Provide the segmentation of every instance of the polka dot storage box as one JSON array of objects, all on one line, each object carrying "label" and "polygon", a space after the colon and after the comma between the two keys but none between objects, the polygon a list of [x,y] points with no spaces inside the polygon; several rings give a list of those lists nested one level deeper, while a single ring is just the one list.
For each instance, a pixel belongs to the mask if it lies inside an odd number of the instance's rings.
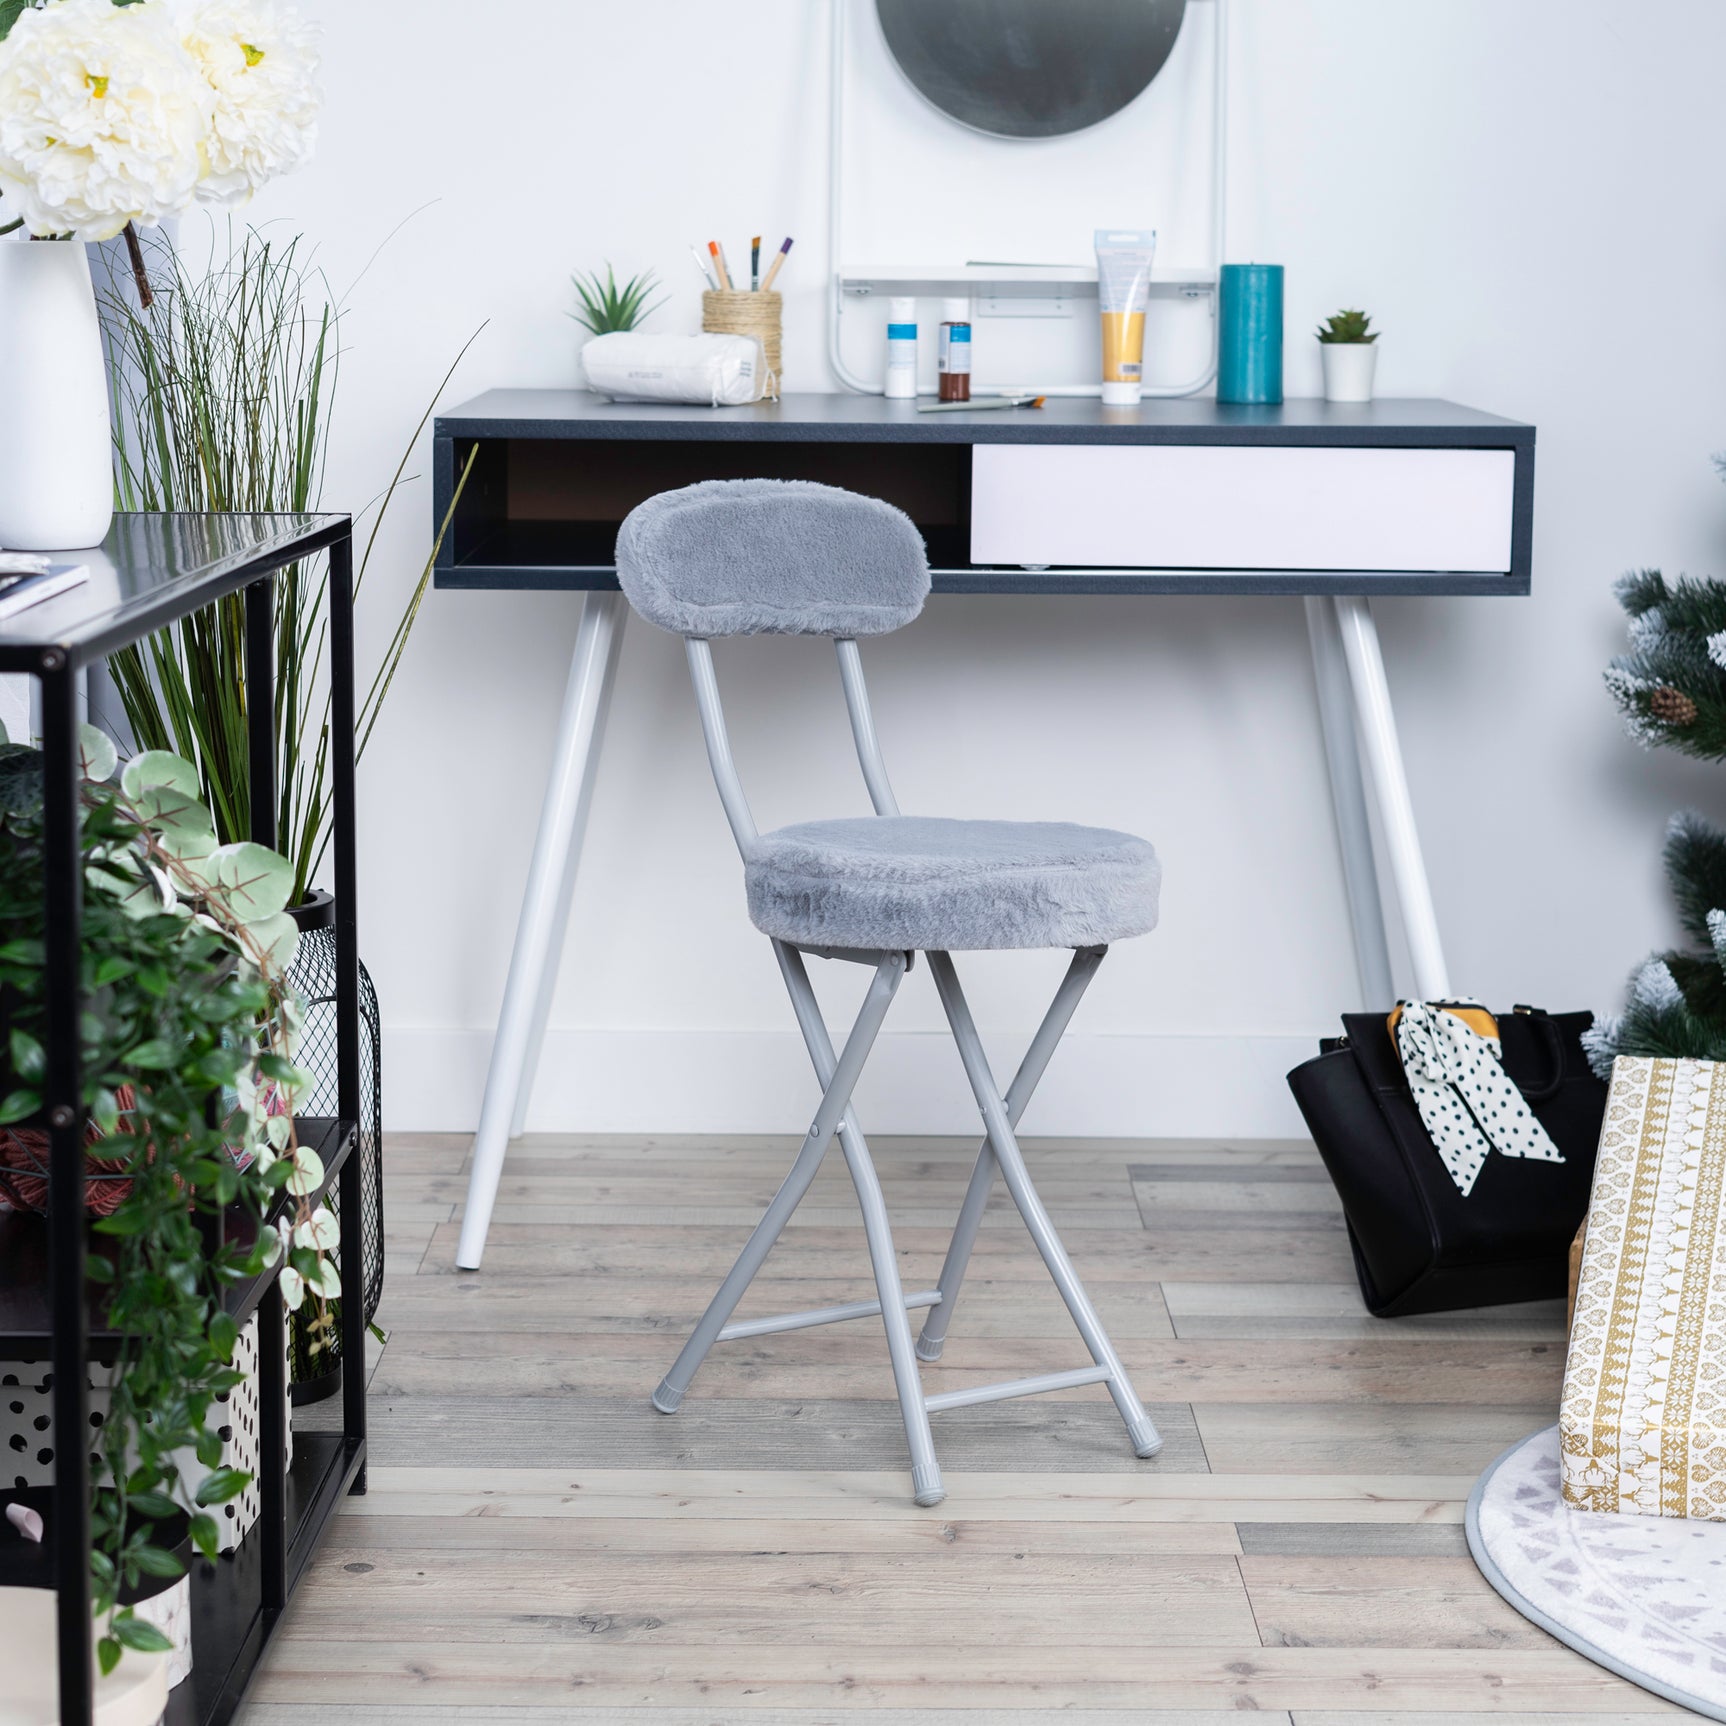
[{"label": "polka dot storage box", "polygon": [[1615,1063],[1590,1203],[1561,1410],[1562,1485],[1565,1501],[1578,1510],[1726,1520],[1726,1063],[1621,1056]]},{"label": "polka dot storage box", "polygon": [[[256,1314],[241,1329],[234,1356],[234,1366],[245,1375],[241,1383],[211,1406],[208,1423],[222,1440],[221,1465],[242,1469],[254,1477],[241,1494],[212,1510],[220,1525],[220,1551],[233,1552],[258,1518],[261,1502],[258,1478],[261,1370]],[[54,1450],[58,1437],[53,1425],[51,1361],[45,1355],[38,1359],[0,1361],[0,1488],[46,1486],[52,1482]],[[89,1367],[92,1466],[105,1477],[97,1430],[106,1416],[111,1363],[93,1359]],[[207,1472],[190,1449],[176,1455],[181,1477],[191,1493]],[[285,1352],[274,1362],[274,1370],[285,1379],[287,1363]],[[286,1460],[291,1464],[293,1449],[291,1420],[285,1444]]]}]

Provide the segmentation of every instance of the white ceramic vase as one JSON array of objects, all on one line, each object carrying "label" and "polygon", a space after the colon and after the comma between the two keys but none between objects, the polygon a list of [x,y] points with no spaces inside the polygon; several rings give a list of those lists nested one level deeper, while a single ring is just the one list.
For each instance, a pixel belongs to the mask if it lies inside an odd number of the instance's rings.
[{"label": "white ceramic vase", "polygon": [[1326,400],[1335,403],[1363,403],[1372,401],[1377,349],[1376,342],[1320,342]]},{"label": "white ceramic vase", "polygon": [[103,347],[85,245],[75,241],[31,241],[21,237],[0,242],[0,548],[31,550],[86,548],[101,543],[111,522],[113,491],[111,429]]}]

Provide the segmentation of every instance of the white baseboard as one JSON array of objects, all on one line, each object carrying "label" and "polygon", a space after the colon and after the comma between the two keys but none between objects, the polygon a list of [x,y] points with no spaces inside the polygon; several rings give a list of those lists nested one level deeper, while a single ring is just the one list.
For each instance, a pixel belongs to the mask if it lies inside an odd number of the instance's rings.
[{"label": "white baseboard", "polygon": [[[555,1030],[549,1033],[527,1122],[528,1131],[648,1133],[803,1133],[819,1092],[797,1033],[755,1032]],[[1088,1137],[1292,1137],[1305,1133],[1283,1075],[1316,1051],[1314,1038],[1301,1036],[1074,1035],[1066,1038],[1023,1123],[1028,1134]],[[477,1122],[491,1042],[490,1031],[407,1027],[384,1030],[385,1126],[402,1131],[472,1131]],[[938,1134],[978,1132],[978,1115],[951,1041],[942,1033],[883,1033],[857,1095],[865,1131]],[[1003,1086],[1019,1048],[990,1047]]]}]

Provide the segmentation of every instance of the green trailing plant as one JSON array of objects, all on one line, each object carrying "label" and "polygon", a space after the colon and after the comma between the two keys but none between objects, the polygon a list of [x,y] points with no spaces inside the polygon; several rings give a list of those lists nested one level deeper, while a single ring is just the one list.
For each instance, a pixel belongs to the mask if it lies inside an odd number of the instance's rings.
[{"label": "green trailing plant", "polygon": [[1375,342],[1380,332],[1371,330],[1369,316],[1360,310],[1341,310],[1331,316],[1318,326],[1315,335],[1321,344],[1362,344]]},{"label": "green trailing plant", "polygon": [[[280,243],[250,228],[193,268],[166,238],[150,236],[152,272],[163,288],[149,307],[140,307],[127,282],[111,282],[100,298],[111,331],[117,503],[123,510],[301,512],[320,508],[330,419],[339,376],[342,307],[296,237]],[[236,594],[111,657],[109,664],[129,728],[139,749],[174,751],[194,763],[219,839],[235,842],[251,833],[247,764],[243,600]],[[324,559],[290,565],[275,577],[277,846],[294,864],[293,903],[303,902],[327,843],[332,799]],[[431,549],[358,706],[355,747],[364,754],[432,579],[435,559],[474,462],[470,451]],[[436,405],[433,395],[376,507],[355,574],[356,603],[364,593],[381,522],[406,477],[412,449]],[[438,385],[440,394],[473,341],[470,337]]]},{"label": "green trailing plant", "polygon": [[[1585,1040],[1591,1060],[1604,1077],[1617,1054],[1726,1059],[1726,834],[1693,811],[1676,814],[1668,826],[1662,861],[1690,947],[1650,955],[1633,974],[1623,1014],[1600,1020]],[[1629,620],[1630,650],[1611,661],[1605,680],[1632,737],[1646,747],[1669,747],[1701,760],[1726,760],[1726,582],[1683,577],[1670,584],[1658,570],[1641,570],[1623,576],[1614,591]]]},{"label": "green trailing plant", "polygon": [[595,335],[632,330],[640,326],[648,316],[666,302],[664,296],[648,304],[649,297],[660,287],[655,273],[650,270],[632,277],[621,286],[617,283],[611,263],[607,262],[603,281],[597,271],[574,273],[571,278],[578,304],[576,310],[568,314]]},{"label": "green trailing plant", "polygon": [[[102,1670],[111,1670],[124,1648],[165,1650],[166,1638],[115,1598],[145,1576],[173,1578],[183,1566],[160,1531],[184,1513],[196,1549],[215,1558],[219,1527],[210,1509],[242,1492],[250,1476],[228,1465],[209,1417],[214,1399],[242,1380],[232,1361],[239,1330],[222,1297],[287,1253],[278,1275],[291,1308],[311,1297],[323,1321],[341,1286],[329,1253],[337,1243],[333,1214],[312,1202],[325,1177],[317,1152],[297,1142],[291,1104],[311,1079],[292,1060],[301,1011],[284,982],[299,937],[286,911],[294,873],[284,857],[252,842],[220,845],[191,763],[162,751],[139,755],[119,771],[114,745],[98,730],[82,728],[81,845],[84,903],[80,960],[82,1105],[95,1155],[128,1183],[116,1209],[96,1222],[88,1276],[107,1288],[108,1322],[121,1336],[92,1507],[92,1583],[97,1613],[107,1621],[97,1647]],[[0,1125],[38,1122],[43,1114],[45,945],[40,758],[32,751],[0,750],[0,991],[9,1035],[0,1056]],[[254,1220],[242,1239],[210,1243],[201,1224],[237,1204]]]}]

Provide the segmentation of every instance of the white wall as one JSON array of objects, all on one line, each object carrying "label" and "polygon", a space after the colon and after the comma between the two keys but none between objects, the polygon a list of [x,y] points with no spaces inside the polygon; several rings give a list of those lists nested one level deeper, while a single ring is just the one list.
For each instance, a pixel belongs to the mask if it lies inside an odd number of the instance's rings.
[{"label": "white wall", "polygon": [[[1719,567],[1726,506],[1708,456],[1726,444],[1717,78],[1726,57],[1726,11],[1704,0],[1234,0],[1230,256],[1287,265],[1289,392],[1319,392],[1312,324],[1339,304],[1365,304],[1383,327],[1382,393],[1443,395],[1539,425],[1534,597],[1525,601],[1399,600],[1377,606],[1454,981],[1491,1002],[1612,1007],[1629,965],[1672,930],[1657,868],[1663,820],[1682,802],[1721,812],[1720,771],[1638,752],[1622,738],[1598,674],[1622,634],[1609,583],[1626,566]],[[752,229],[799,240],[785,277],[790,385],[830,387],[822,355],[827,8],[823,0],[637,0],[623,8],[523,0],[476,12],[465,0],[317,0],[327,26],[327,119],[316,165],[267,192],[254,213],[305,227],[338,285],[370,269],[353,294],[328,502],[357,507],[377,491],[448,356],[489,319],[452,395],[577,380],[567,272],[602,260],[659,270],[674,296],[657,327],[695,327],[691,241],[724,234],[734,264]],[[1356,995],[1298,600],[950,598],[868,654],[887,743],[907,809],[1071,817],[1145,832],[1166,859],[1165,927],[1112,957],[1028,1126],[1039,1131],[1268,1134],[1297,1130],[1279,1075]],[[738,866],[705,773],[677,643],[638,625],[630,630],[533,1127],[799,1129],[812,1092],[768,950],[744,920]],[[579,602],[573,595],[435,594],[363,773],[363,943],[384,1000],[391,1123],[456,1129],[473,1123]],[[1086,258],[1094,224],[1155,223],[1168,262],[1203,261],[1207,3],[1195,0],[1173,61],[1145,98],[1117,119],[1070,141],[1018,145],[970,136],[927,110],[887,61],[867,0],[853,0],[848,253],[856,259]],[[819,643],[753,643],[724,654],[738,746],[763,823],[866,807],[851,777],[830,656]],[[898,1006],[867,1103],[881,1128],[973,1128],[975,1119],[921,970]],[[1038,1016],[1059,964],[1047,955],[973,961],[980,1021],[1008,1063]],[[430,507],[422,484],[381,540],[373,639],[425,553]],[[1076,381],[1094,362],[1083,320],[1056,357]],[[981,324],[979,376],[1006,364],[1000,325]],[[854,364],[876,360],[859,318]]]}]

